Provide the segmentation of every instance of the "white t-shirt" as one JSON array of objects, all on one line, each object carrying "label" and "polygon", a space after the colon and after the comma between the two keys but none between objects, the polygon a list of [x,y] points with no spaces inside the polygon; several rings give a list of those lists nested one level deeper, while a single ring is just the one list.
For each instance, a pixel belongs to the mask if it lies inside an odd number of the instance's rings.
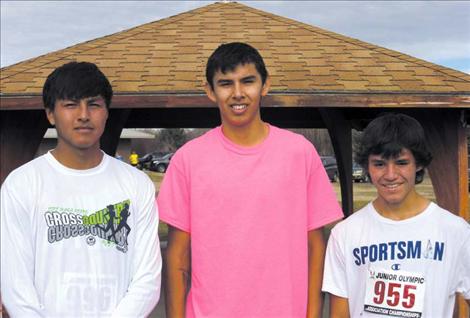
[{"label": "white t-shirt", "polygon": [[158,218],[154,196],[154,185],[145,174],[133,167],[104,154],[99,166],[86,170],[76,170],[65,167],[49,153],[18,168],[8,176],[1,188],[1,284],[2,300],[11,317],[141,317],[149,314],[159,299],[161,272],[161,260],[158,236]]},{"label": "white t-shirt", "polygon": [[432,203],[419,215],[405,220],[395,221],[382,217],[374,208],[370,202],[366,207],[355,213],[334,227],[328,243],[323,284],[323,291],[348,299],[351,317],[368,317],[376,314],[403,317],[451,317],[456,293],[460,291],[466,299],[470,299],[470,226],[464,219],[460,218]]}]

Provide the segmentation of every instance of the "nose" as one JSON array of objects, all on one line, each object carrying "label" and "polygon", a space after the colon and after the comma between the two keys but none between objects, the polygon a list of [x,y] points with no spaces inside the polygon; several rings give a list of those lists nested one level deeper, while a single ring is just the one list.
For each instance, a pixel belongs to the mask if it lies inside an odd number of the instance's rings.
[{"label": "nose", "polygon": [[391,180],[393,180],[397,175],[396,171],[396,167],[394,163],[388,163],[386,166],[385,174],[385,178]]},{"label": "nose", "polygon": [[243,98],[244,96],[242,85],[239,83],[235,83],[234,87],[233,96],[235,99],[239,100]]},{"label": "nose", "polygon": [[89,109],[87,104],[85,101],[81,101],[79,107],[79,120],[84,121],[88,121],[89,119]]}]

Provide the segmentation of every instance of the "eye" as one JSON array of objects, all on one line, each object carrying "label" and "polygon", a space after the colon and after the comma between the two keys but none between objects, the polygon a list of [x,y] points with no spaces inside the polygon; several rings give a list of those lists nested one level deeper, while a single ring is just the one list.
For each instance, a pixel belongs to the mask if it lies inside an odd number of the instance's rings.
[{"label": "eye", "polygon": [[63,107],[70,108],[77,106],[77,103],[73,102],[65,102],[63,105],[65,106]]},{"label": "eye", "polygon": [[373,164],[372,165],[375,167],[379,167],[377,168],[382,167],[386,164],[382,161],[375,161],[371,163]]},{"label": "eye", "polygon": [[233,83],[230,81],[219,81],[218,84],[218,86],[225,87],[229,86]]},{"label": "eye", "polygon": [[408,165],[409,164],[409,160],[404,159],[400,159],[396,161],[396,164],[402,166]]}]

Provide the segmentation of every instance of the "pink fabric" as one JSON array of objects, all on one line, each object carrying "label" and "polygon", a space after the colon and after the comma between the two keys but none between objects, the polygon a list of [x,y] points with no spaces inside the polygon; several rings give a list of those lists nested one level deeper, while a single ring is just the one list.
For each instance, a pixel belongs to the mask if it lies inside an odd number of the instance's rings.
[{"label": "pink fabric", "polygon": [[305,317],[307,305],[308,232],[338,219],[343,216],[320,159],[313,146],[302,136],[271,126],[267,140],[255,147],[244,148],[234,144],[225,137],[219,127],[188,143],[175,154],[163,181],[158,198],[161,220],[191,234],[192,261],[191,288],[187,302],[187,317]]}]

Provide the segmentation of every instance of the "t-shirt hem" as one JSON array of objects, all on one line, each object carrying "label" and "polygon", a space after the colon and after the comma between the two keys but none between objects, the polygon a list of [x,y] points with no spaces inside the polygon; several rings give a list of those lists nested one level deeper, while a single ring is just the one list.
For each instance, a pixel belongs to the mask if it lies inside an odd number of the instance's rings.
[{"label": "t-shirt hem", "polygon": [[173,219],[168,219],[163,216],[160,215],[160,221],[177,228],[180,230],[184,231],[188,233],[190,233],[190,231],[189,227],[181,225],[181,224],[176,221],[172,220]]},{"label": "t-shirt hem", "polygon": [[314,224],[310,224],[307,229],[309,230],[307,231],[318,229],[326,225],[331,223],[342,219],[344,215],[341,213],[337,213],[339,214],[332,215],[331,217],[320,220],[322,221],[317,222]]},{"label": "t-shirt hem", "polygon": [[335,287],[330,285],[327,285],[322,287],[322,291],[325,292],[332,294],[336,296],[344,298],[348,298],[348,294],[343,291]]}]

